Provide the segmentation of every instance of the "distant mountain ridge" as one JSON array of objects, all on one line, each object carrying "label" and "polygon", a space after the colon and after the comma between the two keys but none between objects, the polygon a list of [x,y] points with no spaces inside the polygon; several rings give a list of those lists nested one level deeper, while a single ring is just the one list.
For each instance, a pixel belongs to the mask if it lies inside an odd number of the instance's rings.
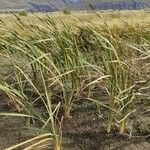
[{"label": "distant mountain ridge", "polygon": [[101,10],[105,10],[109,9],[114,10],[121,10],[130,9],[128,10],[135,9],[135,10],[138,9],[150,8],[150,0],[0,0],[0,11],[32,11],[39,12],[37,11],[44,12],[48,12],[61,11],[65,9],[76,10],[80,10],[91,9],[89,5],[89,3],[90,3],[93,9]]}]

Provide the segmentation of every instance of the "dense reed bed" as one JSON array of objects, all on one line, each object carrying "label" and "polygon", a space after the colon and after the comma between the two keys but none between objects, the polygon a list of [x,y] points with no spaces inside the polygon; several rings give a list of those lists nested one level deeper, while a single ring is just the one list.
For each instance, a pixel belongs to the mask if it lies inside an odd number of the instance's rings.
[{"label": "dense reed bed", "polygon": [[[1,112],[0,115],[2,116],[23,117],[26,121],[25,128],[29,130],[35,130],[37,134],[33,133],[33,138],[21,143],[14,145],[6,150],[11,150],[21,146],[26,147],[26,150],[33,149],[42,149],[47,148],[57,150],[62,149],[62,133],[63,119],[71,117],[75,106],[79,107],[84,102],[90,103],[107,109],[107,115],[108,123],[106,129],[108,133],[116,126],[120,134],[126,133],[126,130],[130,116],[136,111],[136,104],[141,98],[145,98],[149,99],[149,93],[150,79],[149,73],[150,69],[150,26],[144,26],[137,23],[131,25],[130,23],[124,21],[124,26],[114,25],[110,27],[105,20],[102,20],[102,15],[94,13],[98,20],[99,19],[103,21],[103,24],[96,24],[92,23],[76,25],[72,22],[59,20],[59,22],[47,15],[40,17],[37,15],[33,16],[38,20],[38,24],[33,24],[31,20],[26,19],[16,14],[12,17],[16,18],[13,23],[13,27],[8,26],[6,21],[1,18],[0,33],[0,63],[1,67],[0,74],[0,93],[5,96],[10,105],[14,108],[12,112]],[[104,90],[106,98],[98,95]],[[97,94],[93,94],[95,90]]]}]

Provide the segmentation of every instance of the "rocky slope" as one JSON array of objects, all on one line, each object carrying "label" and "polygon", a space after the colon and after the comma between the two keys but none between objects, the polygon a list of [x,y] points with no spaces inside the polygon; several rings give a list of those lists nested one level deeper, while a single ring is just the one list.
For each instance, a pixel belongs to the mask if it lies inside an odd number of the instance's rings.
[{"label": "rocky slope", "polygon": [[90,9],[89,4],[90,3],[94,9],[101,9],[103,10],[110,9],[114,10],[119,9],[119,10],[126,9],[139,9],[150,8],[150,1],[148,0],[0,0],[0,11],[17,11],[21,10],[32,11],[43,11],[47,12],[54,11],[61,11],[64,9],[79,10]]}]

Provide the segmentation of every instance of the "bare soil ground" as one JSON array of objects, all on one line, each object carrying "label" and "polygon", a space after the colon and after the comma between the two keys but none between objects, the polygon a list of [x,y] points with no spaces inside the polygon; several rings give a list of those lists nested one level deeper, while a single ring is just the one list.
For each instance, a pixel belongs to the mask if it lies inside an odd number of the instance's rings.
[{"label": "bare soil ground", "polygon": [[[131,116],[129,123],[129,127],[124,135],[120,135],[116,127],[109,133],[106,132],[107,124],[107,116],[105,108],[101,107],[101,111],[103,115],[97,113],[97,108],[94,104],[90,104],[86,102],[79,107],[75,107],[71,118],[64,118],[63,129],[63,149],[66,150],[123,150],[150,150],[150,117],[148,109],[150,102],[147,100],[143,100],[138,106],[136,113]],[[32,132],[25,132],[18,129],[24,125],[24,120],[19,118],[18,119],[9,117],[0,117],[0,150],[3,150],[11,145],[16,144],[27,139],[32,136]],[[0,111],[12,111],[4,100],[4,97],[0,97]],[[23,149],[22,147],[17,150]]]}]

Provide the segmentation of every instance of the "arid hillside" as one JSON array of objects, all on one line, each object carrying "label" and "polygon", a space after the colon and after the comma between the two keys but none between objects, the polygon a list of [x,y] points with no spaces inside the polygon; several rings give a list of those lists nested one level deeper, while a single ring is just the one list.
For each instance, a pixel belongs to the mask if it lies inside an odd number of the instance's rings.
[{"label": "arid hillside", "polygon": [[23,11],[21,10],[27,11],[50,12],[57,11],[61,11],[65,9],[76,10],[81,10],[90,9],[92,8],[88,5],[90,4],[94,9],[103,10],[111,9],[112,10],[130,10],[135,9],[133,10],[141,9],[150,8],[150,4],[149,0],[133,0],[125,0],[127,1],[121,0],[80,0],[0,0],[0,11]]}]

